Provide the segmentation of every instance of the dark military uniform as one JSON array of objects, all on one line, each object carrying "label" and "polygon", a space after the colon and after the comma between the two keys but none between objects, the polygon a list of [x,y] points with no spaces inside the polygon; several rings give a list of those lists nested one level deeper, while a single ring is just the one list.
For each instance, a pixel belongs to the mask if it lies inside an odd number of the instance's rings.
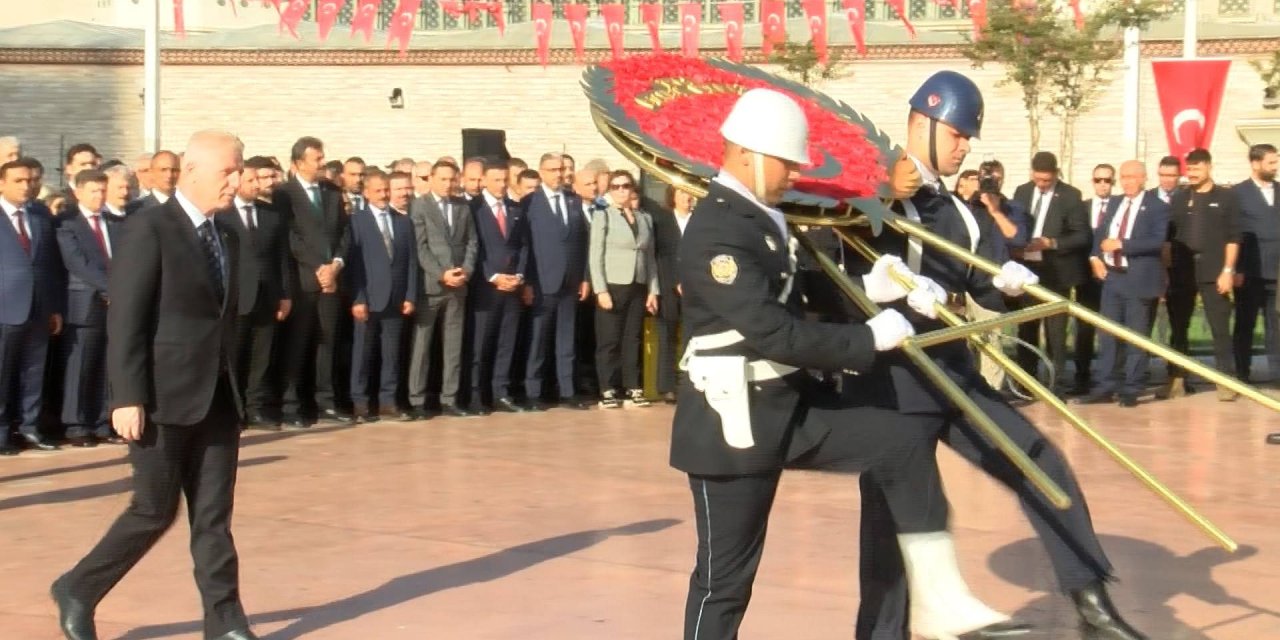
[{"label": "dark military uniform", "polygon": [[[1214,345],[1215,365],[1218,370],[1231,374],[1236,372],[1229,325],[1232,305],[1229,295],[1218,293],[1216,282],[1224,267],[1225,251],[1228,244],[1240,244],[1242,239],[1238,199],[1234,191],[1221,185],[1214,185],[1208,192],[1200,193],[1190,188],[1179,189],[1172,194],[1170,201],[1169,239],[1172,245],[1174,259],[1167,302],[1171,326],[1171,346],[1184,354],[1188,353],[1188,331],[1197,295],[1203,300],[1206,320],[1210,327]],[[1182,375],[1181,369],[1170,365],[1170,375]]]},{"label": "dark military uniform", "polygon": [[[899,352],[878,359],[871,375],[850,376],[844,384],[846,394],[859,401],[931,418],[943,442],[1019,495],[1024,511],[1046,547],[1061,586],[1064,590],[1077,590],[1111,573],[1111,567],[1095,534],[1084,498],[1069,466],[1059,450],[984,381],[965,342],[955,341],[929,348],[928,353],[960,387],[1073,501],[1066,511],[1056,510],[988,440]],[[874,472],[862,475],[861,580],[862,599],[855,636],[861,640],[907,639],[908,633],[907,583],[888,512]],[[971,211],[973,219],[967,222],[954,198],[944,190],[924,187],[910,200],[923,225],[952,242],[990,259],[1000,257],[999,238],[992,228],[985,210]],[[980,306],[1000,312],[1005,309],[1001,293],[992,283],[993,277],[923,245],[920,255],[920,273],[942,286],[953,301],[961,300],[967,291]],[[899,256],[910,263],[911,246],[903,236],[888,229],[874,241],[880,252]],[[943,322],[926,318],[901,305],[904,313],[912,320],[918,334],[944,327]],[[974,243],[969,228],[976,228],[981,236]]]},{"label": "dark military uniform", "polygon": [[825,392],[803,369],[870,370],[876,356],[872,331],[866,326],[825,324],[803,320],[797,295],[783,296],[792,274],[786,239],[778,225],[758,203],[715,181],[706,198],[700,200],[681,241],[679,267],[687,335],[694,339],[736,330],[742,341],[722,348],[696,352],[697,356],[742,356],[753,362],[771,361],[782,370],[800,368],[775,379],[749,381],[749,414],[753,446],[738,449],[727,444],[719,415],[689,377],[682,377],[672,434],[671,465],[688,473],[695,507],[699,546],[687,603],[685,639],[724,640],[736,638],[762,552],[768,516],[782,468],[875,470],[897,527],[885,534],[944,531],[947,513],[926,422],[879,409],[856,408]]}]

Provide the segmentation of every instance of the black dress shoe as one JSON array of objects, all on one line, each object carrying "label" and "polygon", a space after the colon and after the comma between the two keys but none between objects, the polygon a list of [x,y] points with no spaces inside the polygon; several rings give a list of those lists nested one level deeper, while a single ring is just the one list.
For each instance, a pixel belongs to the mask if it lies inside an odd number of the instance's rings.
[{"label": "black dress shoe", "polygon": [[1138,400],[1136,396],[1131,394],[1120,394],[1118,403],[1121,408],[1132,408],[1138,406]]},{"label": "black dress shoe", "polygon": [[1095,583],[1071,594],[1080,622],[1081,637],[1085,640],[1147,640],[1147,637],[1125,622],[1114,606],[1102,582]]},{"label": "black dress shoe", "polygon": [[67,640],[97,640],[93,607],[71,596],[64,588],[60,579],[52,584],[50,594],[58,608],[59,626]]},{"label": "black dress shoe", "polygon": [[259,640],[258,636],[248,629],[236,630],[228,632],[213,639],[214,640]]},{"label": "black dress shoe", "polygon": [[0,445],[0,456],[18,456],[22,449],[11,444]]},{"label": "black dress shoe", "polygon": [[44,451],[53,451],[61,449],[58,445],[38,434],[35,435],[23,433],[20,436],[28,448]]},{"label": "black dress shoe", "polygon": [[91,435],[86,436],[67,437],[67,444],[73,447],[80,448],[89,448],[96,447],[98,443],[97,439]]},{"label": "black dress shoe", "polygon": [[287,415],[283,417],[282,422],[283,429],[287,431],[299,431],[309,429],[311,426],[310,422],[298,415]]},{"label": "black dress shoe", "polygon": [[1032,630],[1032,626],[1017,621],[1011,620],[1006,622],[997,623],[959,635],[959,640],[993,640],[1005,638],[1013,638],[1028,635]]},{"label": "black dress shoe", "polygon": [[247,428],[255,430],[276,431],[280,431],[280,423],[269,418],[260,412],[252,412],[249,416],[246,422]]},{"label": "black dress shoe", "polygon": [[328,409],[320,412],[318,418],[320,421],[333,422],[341,424],[353,424],[355,420],[354,416],[349,414],[332,409]]},{"label": "black dress shoe", "polygon": [[499,398],[494,401],[494,410],[496,411],[512,413],[521,413],[526,411],[526,408],[516,403],[515,400],[509,397],[502,397],[504,398]]},{"label": "black dress shoe", "polygon": [[465,409],[454,404],[446,404],[441,406],[441,415],[448,417],[465,418],[474,416],[475,414]]},{"label": "black dress shoe", "polygon": [[548,404],[538,400],[530,400],[525,406],[526,411],[533,412],[541,412],[546,411],[552,407]]},{"label": "black dress shoe", "polygon": [[568,399],[562,399],[559,406],[566,409],[575,410],[589,410],[593,405],[575,398],[570,398]]},{"label": "black dress shoe", "polygon": [[479,401],[476,401],[469,404],[464,410],[466,412],[474,416],[480,417],[489,415],[491,412],[489,408]]},{"label": "black dress shoe", "polygon": [[114,434],[105,438],[98,438],[99,441],[105,443],[113,445],[126,445],[128,441],[122,437],[116,434]]},{"label": "black dress shoe", "polygon": [[428,420],[433,416],[422,408],[417,408],[409,410],[410,421],[423,421]]},{"label": "black dress shoe", "polygon": [[1280,445],[1280,432],[1269,434],[1266,438],[1266,443],[1273,445]]},{"label": "black dress shoe", "polygon": [[1109,391],[1098,391],[1079,398],[1074,402],[1085,405],[1106,404],[1113,402],[1116,397],[1116,393]]}]

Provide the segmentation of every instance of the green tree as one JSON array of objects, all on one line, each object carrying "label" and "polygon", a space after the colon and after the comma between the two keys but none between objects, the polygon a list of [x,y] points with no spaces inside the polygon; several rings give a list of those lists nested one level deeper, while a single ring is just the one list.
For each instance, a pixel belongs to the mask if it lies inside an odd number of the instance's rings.
[{"label": "green tree", "polygon": [[780,66],[782,75],[811,88],[816,88],[824,82],[844,77],[848,74],[848,65],[844,58],[844,49],[828,48],[828,58],[825,62],[821,61],[811,40],[800,43],[796,43],[789,40],[775,45],[768,62]]},{"label": "green tree", "polygon": [[[1264,83],[1264,100],[1273,101],[1280,97],[1280,50],[1276,50],[1269,60],[1254,60],[1250,63],[1257,72]],[[1274,104],[1266,108],[1275,108]]]}]

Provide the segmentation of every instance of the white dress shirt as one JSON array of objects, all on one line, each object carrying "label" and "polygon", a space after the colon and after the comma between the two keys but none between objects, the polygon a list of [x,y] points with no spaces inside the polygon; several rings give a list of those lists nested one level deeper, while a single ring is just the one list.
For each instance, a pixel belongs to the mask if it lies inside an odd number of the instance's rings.
[{"label": "white dress shirt", "polygon": [[752,191],[736,178],[727,172],[721,171],[713,180],[738,193],[755,204],[768,215],[778,228],[784,241],[789,240],[789,234],[784,214],[779,210],[764,203],[757,198]]},{"label": "white dress shirt", "polygon": [[[19,228],[19,222],[15,214],[21,209],[4,198],[0,197],[0,209],[3,209],[4,213],[17,234],[23,235]],[[29,222],[23,220],[23,228],[29,228]],[[26,234],[29,239],[30,237],[29,230]],[[21,208],[24,214],[26,213],[25,208]]]},{"label": "white dress shirt", "polygon": [[[175,191],[174,197],[197,231],[197,242],[203,242],[199,237],[198,229],[206,222],[212,222],[212,218],[207,216],[179,191]],[[217,255],[222,272],[224,287],[224,295],[228,288],[228,278],[229,274],[225,248],[215,225],[213,231]]]},{"label": "white dress shirt", "polygon": [[566,226],[569,224],[569,212],[567,208],[567,199],[562,191],[554,191],[542,184],[541,188],[548,200],[553,212],[558,208],[563,222]]},{"label": "white dress shirt", "polygon": [[1273,207],[1276,205],[1275,198],[1275,181],[1265,183],[1253,180],[1260,190],[1268,207]]},{"label": "white dress shirt", "polygon": [[[256,228],[258,225],[258,218],[256,206],[253,202],[247,202],[238,195],[234,197],[234,205],[238,214],[246,228]],[[245,211],[246,207],[250,208],[248,212]]]},{"label": "white dress shirt", "polygon": [[110,214],[118,217],[123,218],[127,215],[125,211],[117,208],[109,203],[104,205],[106,212]]},{"label": "white dress shirt", "polygon": [[83,206],[79,206],[80,213],[84,216],[89,225],[91,231],[93,231],[95,224],[95,220],[102,233],[104,247],[109,259],[113,257],[110,240],[110,234],[104,219],[102,219],[101,214],[90,211]]},{"label": "white dress shirt", "polygon": [[685,213],[681,213],[675,212],[674,215],[681,235],[683,235],[692,215],[692,211]]},{"label": "white dress shirt", "polygon": [[[1115,215],[1111,221],[1107,233],[1107,238],[1116,238],[1123,241],[1131,238],[1135,224],[1141,208],[1142,194],[1130,198],[1126,197],[1121,199]],[[1127,257],[1121,248],[1121,262],[1118,266],[1114,261],[1114,251],[1103,252],[1104,263],[1109,266],[1123,268],[1128,268],[1129,264]],[[1123,237],[1120,234],[1120,225],[1127,211],[1128,217]]]},{"label": "white dress shirt", "polygon": [[1104,198],[1095,197],[1090,219],[1090,229],[1097,229],[1098,226],[1102,217],[1105,213],[1110,197]]},{"label": "white dress shirt", "polygon": [[165,204],[171,197],[159,191],[153,191],[149,194],[160,204]]},{"label": "white dress shirt", "polygon": [[[1043,237],[1043,230],[1048,210],[1054,196],[1054,188],[1046,192],[1038,189],[1033,189],[1031,203],[1034,209],[1031,213],[1034,218],[1034,225],[1031,238]],[[1038,262],[1043,260],[1043,255],[1041,251],[1025,251],[1023,257],[1024,261]]]},{"label": "white dress shirt", "polygon": [[390,238],[394,241],[394,224],[391,216],[393,215],[389,208],[385,209],[381,209],[372,204],[368,204],[367,207],[374,217],[376,223],[380,232],[386,232]]}]

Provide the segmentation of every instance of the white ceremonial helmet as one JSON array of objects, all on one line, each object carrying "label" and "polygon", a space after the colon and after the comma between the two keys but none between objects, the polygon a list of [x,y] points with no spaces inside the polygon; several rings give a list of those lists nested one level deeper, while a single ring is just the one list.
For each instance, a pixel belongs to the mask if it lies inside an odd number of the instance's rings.
[{"label": "white ceremonial helmet", "polygon": [[720,132],[724,139],[751,151],[804,165],[809,164],[808,141],[808,124],[803,110],[794,100],[782,93],[768,89],[756,88],[748,91],[739,98],[720,128]]}]

